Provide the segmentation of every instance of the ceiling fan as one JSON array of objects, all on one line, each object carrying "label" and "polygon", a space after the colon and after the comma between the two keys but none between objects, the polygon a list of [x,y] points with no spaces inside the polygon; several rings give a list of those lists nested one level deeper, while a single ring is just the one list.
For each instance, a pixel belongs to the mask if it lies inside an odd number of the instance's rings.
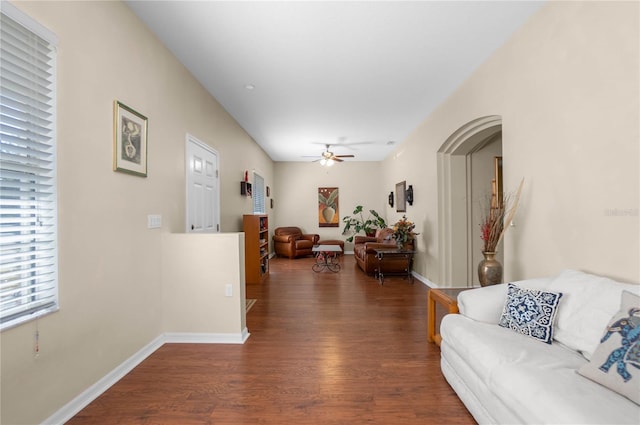
[{"label": "ceiling fan", "polygon": [[321,165],[326,166],[332,166],[336,162],[343,162],[343,158],[352,158],[355,156],[351,154],[345,155],[336,155],[330,151],[330,145],[326,143],[326,149],[321,155],[321,157],[312,162],[315,162],[319,161]]}]

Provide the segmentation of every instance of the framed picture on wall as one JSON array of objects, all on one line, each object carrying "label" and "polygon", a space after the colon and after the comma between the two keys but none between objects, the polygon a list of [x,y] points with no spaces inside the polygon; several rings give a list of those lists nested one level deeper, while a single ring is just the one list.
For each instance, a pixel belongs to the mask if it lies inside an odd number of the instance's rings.
[{"label": "framed picture on wall", "polygon": [[498,204],[494,207],[501,207],[504,199],[503,188],[503,180],[502,161],[502,157],[500,156],[494,158],[494,186],[492,189],[493,194]]},{"label": "framed picture on wall", "polygon": [[116,100],[114,106],[114,171],[118,171],[147,178],[147,118],[133,109]]},{"label": "framed picture on wall", "polygon": [[396,184],[396,212],[406,212],[406,180]]},{"label": "framed picture on wall", "polygon": [[339,227],[339,189],[336,187],[320,187],[318,190],[318,223],[319,227]]}]

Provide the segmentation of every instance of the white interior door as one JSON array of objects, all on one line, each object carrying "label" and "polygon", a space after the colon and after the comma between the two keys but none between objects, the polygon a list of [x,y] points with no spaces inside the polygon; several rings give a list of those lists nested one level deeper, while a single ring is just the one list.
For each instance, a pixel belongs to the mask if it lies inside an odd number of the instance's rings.
[{"label": "white interior door", "polygon": [[187,133],[186,144],[186,181],[187,185],[186,192],[186,233],[194,232],[207,233],[220,231],[219,220],[219,186],[218,157],[217,152]]}]

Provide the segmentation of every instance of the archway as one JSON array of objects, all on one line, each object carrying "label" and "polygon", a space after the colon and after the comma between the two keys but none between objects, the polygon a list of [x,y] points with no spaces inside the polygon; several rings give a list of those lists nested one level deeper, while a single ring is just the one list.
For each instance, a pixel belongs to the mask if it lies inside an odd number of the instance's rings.
[{"label": "archway", "polygon": [[492,115],[473,120],[456,130],[442,145],[438,152],[438,215],[440,226],[438,246],[439,252],[440,285],[447,287],[464,283],[468,286],[472,285],[475,268],[473,264],[472,239],[473,228],[472,205],[471,155],[480,150],[502,132],[502,120],[500,116]]}]

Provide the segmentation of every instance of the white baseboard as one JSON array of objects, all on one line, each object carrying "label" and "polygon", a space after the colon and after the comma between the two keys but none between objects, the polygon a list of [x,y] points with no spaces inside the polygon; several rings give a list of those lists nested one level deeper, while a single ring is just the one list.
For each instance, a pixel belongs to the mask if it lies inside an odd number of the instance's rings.
[{"label": "white baseboard", "polygon": [[70,419],[104,392],[116,383],[123,377],[164,344],[164,336],[160,335],[155,339],[140,350],[94,384],[88,388],[43,422],[43,424],[63,424]]},{"label": "white baseboard", "polygon": [[200,343],[223,344],[242,344],[247,340],[250,335],[246,326],[240,334],[213,334],[191,333],[166,333],[159,336],[80,394],[44,421],[43,424],[48,425],[53,425],[64,424],[126,375],[163,345],[166,343]]},{"label": "white baseboard", "polygon": [[432,282],[428,279],[414,271],[412,271],[412,276],[413,274],[414,278],[418,280],[430,288],[439,288],[437,287],[439,286]]},{"label": "white baseboard", "polygon": [[204,333],[164,333],[164,343],[199,343],[222,344],[242,344],[246,341],[250,334],[248,332],[247,327],[239,334],[236,333],[232,334]]}]

